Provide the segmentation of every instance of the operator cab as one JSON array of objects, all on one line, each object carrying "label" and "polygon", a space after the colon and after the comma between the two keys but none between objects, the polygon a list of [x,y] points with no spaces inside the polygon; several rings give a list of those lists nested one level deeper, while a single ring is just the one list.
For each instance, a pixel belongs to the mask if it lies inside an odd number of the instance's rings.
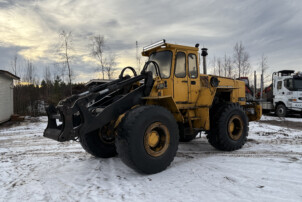
[{"label": "operator cab", "polygon": [[161,80],[165,82],[166,87],[163,91],[163,95],[172,96],[177,104],[188,104],[196,101],[200,84],[199,75],[199,69],[198,46],[192,47],[166,43],[166,40],[160,41],[145,47],[143,49],[142,55],[149,57],[146,68],[146,71],[152,71],[154,80],[158,76]]}]

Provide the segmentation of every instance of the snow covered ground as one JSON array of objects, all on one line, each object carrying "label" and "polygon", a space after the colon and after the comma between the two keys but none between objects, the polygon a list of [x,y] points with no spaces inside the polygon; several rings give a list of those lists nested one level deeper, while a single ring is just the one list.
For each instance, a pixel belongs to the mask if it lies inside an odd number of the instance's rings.
[{"label": "snow covered ground", "polygon": [[[0,129],[0,201],[132,201],[256,201],[302,201],[302,131],[288,124],[284,127],[269,124],[264,121],[270,121],[279,118],[269,117],[263,117],[262,122],[250,123],[249,139],[245,146],[240,150],[232,152],[223,152],[215,150],[208,143],[203,133],[200,138],[188,143],[180,144],[176,158],[168,169],[158,174],[150,175],[139,174],[124,165],[118,157],[109,159],[97,159],[84,152],[80,145],[75,142],[60,143],[42,137],[43,130],[46,126],[46,118],[42,117],[36,122],[29,120],[24,123]],[[287,121],[300,122],[302,119],[291,118]]]}]

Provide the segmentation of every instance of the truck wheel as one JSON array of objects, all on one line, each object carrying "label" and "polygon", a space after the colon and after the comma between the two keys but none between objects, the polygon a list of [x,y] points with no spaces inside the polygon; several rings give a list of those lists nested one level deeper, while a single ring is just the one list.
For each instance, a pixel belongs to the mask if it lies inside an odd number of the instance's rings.
[{"label": "truck wheel", "polygon": [[210,144],[217,149],[225,151],[231,151],[239,149],[244,145],[247,139],[248,133],[248,120],[247,116],[241,106],[238,104],[232,103],[234,104],[224,105],[224,109],[220,108],[221,109],[216,111],[221,112],[215,116],[216,118],[211,118],[211,127],[210,131],[207,131],[207,137]]},{"label": "truck wheel", "polygon": [[81,145],[85,151],[96,157],[107,158],[112,157],[117,155],[114,138],[111,137],[113,136],[107,136],[105,132],[101,130],[97,130],[90,133],[84,134],[80,136],[80,141]]},{"label": "truck wheel", "polygon": [[161,172],[168,167],[173,160],[176,154],[178,148],[179,138],[177,124],[172,114],[165,108],[158,106],[141,106],[129,111],[125,116],[119,126],[116,142],[117,150],[120,157],[125,164],[139,172],[150,174]]},{"label": "truck wheel", "polygon": [[279,104],[277,107],[275,112],[278,117],[285,117],[287,113],[287,110],[285,105],[283,104]]},{"label": "truck wheel", "polygon": [[183,123],[178,123],[179,133],[179,142],[189,142],[196,138],[197,134],[198,136],[199,131],[192,131],[186,130]]}]

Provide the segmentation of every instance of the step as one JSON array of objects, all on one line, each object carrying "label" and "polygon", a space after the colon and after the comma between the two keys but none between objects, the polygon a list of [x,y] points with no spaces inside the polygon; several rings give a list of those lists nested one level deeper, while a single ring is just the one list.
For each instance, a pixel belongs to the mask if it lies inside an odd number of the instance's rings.
[{"label": "step", "polygon": [[188,119],[195,120],[201,120],[201,117],[191,117]]}]

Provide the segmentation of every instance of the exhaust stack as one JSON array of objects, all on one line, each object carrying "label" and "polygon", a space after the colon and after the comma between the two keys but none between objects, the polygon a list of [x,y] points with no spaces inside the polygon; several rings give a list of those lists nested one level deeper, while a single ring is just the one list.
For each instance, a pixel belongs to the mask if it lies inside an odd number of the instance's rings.
[{"label": "exhaust stack", "polygon": [[201,49],[202,51],[201,55],[203,58],[203,73],[206,74],[207,74],[206,58],[206,57],[208,54],[207,50],[209,50],[207,48],[203,48]]}]

